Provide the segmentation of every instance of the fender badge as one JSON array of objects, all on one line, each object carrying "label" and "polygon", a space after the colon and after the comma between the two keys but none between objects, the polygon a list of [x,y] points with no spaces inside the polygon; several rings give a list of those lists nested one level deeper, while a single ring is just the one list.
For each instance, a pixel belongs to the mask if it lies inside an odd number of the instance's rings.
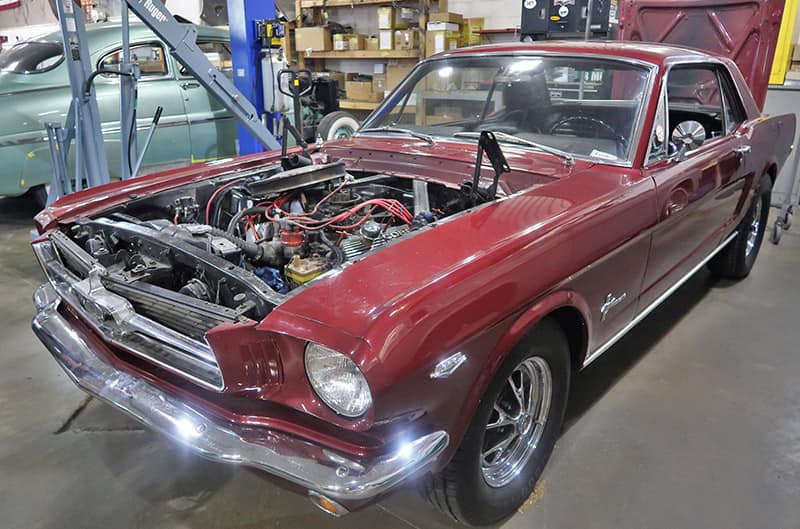
[{"label": "fender badge", "polygon": [[601,306],[600,311],[602,315],[601,321],[605,321],[609,312],[616,306],[626,299],[628,293],[624,293],[618,298],[613,295],[614,294],[609,293],[606,298],[604,303]]}]

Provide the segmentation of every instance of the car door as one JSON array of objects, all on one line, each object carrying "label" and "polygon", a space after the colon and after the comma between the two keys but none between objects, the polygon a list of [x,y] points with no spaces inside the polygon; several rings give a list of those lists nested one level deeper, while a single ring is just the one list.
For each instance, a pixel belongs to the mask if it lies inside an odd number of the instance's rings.
[{"label": "car door", "polygon": [[[160,121],[144,159],[143,166],[152,169],[185,165],[190,161],[189,131],[180,89],[175,81],[175,73],[160,41],[137,42],[131,44],[131,60],[140,67],[141,77],[137,85],[137,136],[139,148],[143,148],[146,135],[158,106],[164,108]],[[95,81],[98,103],[103,124],[104,137],[111,175],[118,178],[121,171],[119,80],[114,74],[101,74]],[[121,48],[114,48],[102,54],[97,63],[98,68],[117,69],[121,61]]]},{"label": "car door", "polygon": [[[723,88],[725,80],[720,74],[722,66],[717,64],[695,63],[673,66],[667,74],[662,90],[661,108],[654,128],[646,172],[655,182],[657,195],[656,202],[658,223],[652,235],[650,256],[639,307],[646,307],[676,283],[712,252],[720,242],[723,228],[734,213],[736,200],[743,187],[745,147],[737,131],[736,112],[726,112],[725,100],[729,87]],[[698,142],[692,143],[693,134]]]},{"label": "car door", "polygon": [[[232,114],[185,69],[182,65],[178,64],[180,91],[189,125],[191,144],[191,163],[203,162],[236,155],[235,147],[237,135],[236,121]],[[214,66],[232,80],[232,59],[229,44],[223,41],[198,38],[198,46]]]}]

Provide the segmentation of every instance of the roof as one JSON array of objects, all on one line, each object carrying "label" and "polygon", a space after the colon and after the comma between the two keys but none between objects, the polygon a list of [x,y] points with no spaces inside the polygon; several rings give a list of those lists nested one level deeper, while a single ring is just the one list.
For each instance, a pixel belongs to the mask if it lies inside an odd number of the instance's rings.
[{"label": "roof", "polygon": [[437,55],[437,57],[488,54],[512,54],[517,53],[534,54],[538,52],[572,54],[598,54],[638,60],[658,65],[662,64],[672,58],[683,57],[690,57],[699,59],[715,57],[699,50],[670,45],[636,42],[606,41],[541,41],[535,42],[506,43],[455,49]]},{"label": "roof", "polygon": [[[121,42],[121,33],[122,25],[120,21],[91,24],[86,26],[89,43],[90,54],[94,52]],[[131,39],[135,40],[152,38],[157,39],[153,32],[143,23],[131,21],[130,28]],[[204,26],[196,26],[198,31],[198,37],[210,37],[229,40],[229,33],[227,29]],[[59,30],[32,40],[37,41],[61,42],[61,34]]]}]

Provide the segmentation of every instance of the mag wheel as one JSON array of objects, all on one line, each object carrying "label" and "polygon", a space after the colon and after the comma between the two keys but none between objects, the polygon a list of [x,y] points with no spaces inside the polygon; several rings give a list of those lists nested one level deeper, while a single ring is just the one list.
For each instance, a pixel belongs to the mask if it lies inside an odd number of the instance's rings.
[{"label": "mag wheel", "polygon": [[456,520],[473,525],[493,524],[513,514],[530,495],[549,457],[562,426],[570,375],[569,350],[563,331],[554,321],[546,320],[539,324],[511,353],[490,384],[454,457],[445,469],[427,482],[425,490],[430,501]]},{"label": "mag wheel", "polygon": [[771,192],[771,187],[769,179],[765,178],[757,190],[750,207],[737,228],[737,236],[720,252],[709,262],[709,268],[716,276],[732,279],[741,279],[749,275],[758,255],[765,233],[768,222]]}]

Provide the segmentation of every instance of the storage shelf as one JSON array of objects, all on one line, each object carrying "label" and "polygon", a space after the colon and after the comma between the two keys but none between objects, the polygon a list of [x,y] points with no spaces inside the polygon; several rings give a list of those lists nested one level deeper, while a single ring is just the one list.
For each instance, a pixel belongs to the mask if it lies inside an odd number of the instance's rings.
[{"label": "storage shelf", "polygon": [[361,101],[345,99],[340,99],[339,104],[340,108],[350,110],[374,110],[382,101],[377,102],[365,101]]},{"label": "storage shelf", "polygon": [[345,50],[343,51],[316,51],[303,55],[307,59],[419,59],[419,50]]}]

